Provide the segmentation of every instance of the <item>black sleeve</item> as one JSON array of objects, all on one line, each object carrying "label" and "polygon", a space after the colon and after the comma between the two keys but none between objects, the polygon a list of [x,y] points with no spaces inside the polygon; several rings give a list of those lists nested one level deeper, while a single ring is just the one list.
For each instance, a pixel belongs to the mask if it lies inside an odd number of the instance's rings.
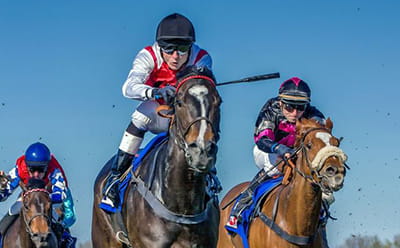
[{"label": "black sleeve", "polygon": [[264,152],[268,153],[272,153],[271,148],[274,143],[275,145],[275,142],[268,138],[269,137],[264,136],[256,142],[257,147]]}]

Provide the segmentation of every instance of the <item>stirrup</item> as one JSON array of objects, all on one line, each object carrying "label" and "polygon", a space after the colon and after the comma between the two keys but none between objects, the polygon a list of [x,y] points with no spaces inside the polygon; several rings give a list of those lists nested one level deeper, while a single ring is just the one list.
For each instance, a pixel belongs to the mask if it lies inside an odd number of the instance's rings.
[{"label": "stirrup", "polygon": [[132,246],[129,239],[127,234],[123,231],[118,231],[115,235],[116,239],[120,242],[126,245],[130,248],[132,248]]},{"label": "stirrup", "polygon": [[113,201],[109,198],[106,196],[104,196],[101,201],[101,203],[112,207],[112,208],[116,208],[116,206],[115,206]]}]

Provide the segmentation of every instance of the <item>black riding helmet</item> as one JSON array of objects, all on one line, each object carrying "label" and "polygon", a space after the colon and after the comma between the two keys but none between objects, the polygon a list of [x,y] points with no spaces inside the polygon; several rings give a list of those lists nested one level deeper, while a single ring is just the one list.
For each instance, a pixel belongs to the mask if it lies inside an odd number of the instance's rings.
[{"label": "black riding helmet", "polygon": [[279,97],[281,101],[285,103],[298,105],[307,104],[311,101],[310,96],[311,98],[311,91],[309,87],[306,82],[305,83],[302,79],[295,77],[289,79],[282,84],[279,89]]},{"label": "black riding helmet", "polygon": [[165,44],[186,45],[191,45],[195,40],[195,33],[193,25],[189,19],[184,16],[177,13],[174,13],[164,18],[159,24],[157,28],[156,36],[156,40],[159,44],[161,46]]}]

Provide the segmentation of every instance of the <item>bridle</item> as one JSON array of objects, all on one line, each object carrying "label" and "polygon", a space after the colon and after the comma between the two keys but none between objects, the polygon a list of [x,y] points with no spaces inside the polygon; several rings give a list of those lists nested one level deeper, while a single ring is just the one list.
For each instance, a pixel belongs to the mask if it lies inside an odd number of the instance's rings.
[{"label": "bridle", "polygon": [[313,132],[318,131],[323,131],[331,134],[330,130],[326,128],[322,127],[312,128],[308,130],[303,134],[299,147],[295,151],[294,155],[299,154],[297,153],[302,152],[302,156],[305,160],[307,165],[310,170],[310,175],[305,174],[305,173],[295,166],[291,159],[287,159],[287,162],[292,169],[297,173],[308,181],[313,185],[317,186],[321,189],[323,193],[332,193],[333,191],[329,185],[323,183],[329,178],[325,175],[321,175],[320,172],[323,166],[323,162],[325,162],[327,158],[334,156],[338,158],[344,165],[344,169],[348,168],[345,163],[347,157],[342,150],[335,146],[330,146],[326,149],[323,148],[318,151],[319,155],[324,157],[318,165],[312,165],[314,161],[310,161],[308,154],[309,147],[304,143],[307,136]]},{"label": "bridle", "polygon": [[[201,116],[196,118],[190,122],[186,127],[184,127],[181,120],[175,116],[171,117],[170,127],[172,127],[173,123],[176,123],[176,132],[174,132],[175,138],[176,136],[175,143],[183,150],[190,169],[200,173],[204,173],[204,171],[198,169],[192,166],[191,165],[192,158],[189,152],[189,145],[185,139],[185,137],[188,133],[190,129],[194,124],[203,120],[207,122],[211,126],[213,134],[218,137],[218,131],[215,127],[213,123],[209,118],[205,116]],[[203,79],[208,82],[214,87],[217,87],[213,79],[207,76],[203,75],[193,75],[184,78],[178,82],[178,86],[176,88],[176,95],[177,95],[183,84],[192,79]],[[175,97],[173,103],[173,107],[182,105],[182,101]]]},{"label": "bridle", "polygon": [[[313,161],[310,161],[308,154],[309,149],[305,143],[305,140],[309,134],[315,131],[323,131],[331,134],[329,129],[322,127],[318,127],[316,128],[312,128],[306,131],[302,136],[300,144],[291,157],[283,160],[288,164],[290,169],[285,173],[285,177],[283,180],[285,181],[286,176],[290,174],[292,170],[304,178],[314,186],[320,188],[323,193],[330,193],[334,191],[328,186],[324,186],[324,180],[327,180],[327,176],[319,174],[326,159],[335,155],[345,166],[345,161],[347,158],[343,151],[336,146],[325,146],[318,151]],[[274,217],[270,218],[259,209],[258,211],[258,215],[263,222],[282,238],[291,243],[299,245],[310,245],[314,238],[314,234],[306,236],[291,235],[281,228],[275,221],[279,199],[279,195],[283,188],[278,192],[278,197],[276,197],[272,215]],[[292,160],[300,151],[310,171],[310,175],[308,175],[295,166]],[[314,162],[317,156],[321,157],[316,167]],[[325,218],[332,218],[328,211]],[[323,208],[327,211],[326,207]],[[287,183],[283,184],[287,186]]]},{"label": "bridle", "polygon": [[[41,217],[45,218],[48,225],[50,228],[51,222],[51,220],[49,216],[44,213],[38,213],[34,215],[28,219],[25,213],[25,211],[22,211],[23,219],[25,223],[27,233],[29,234],[31,238],[33,238],[39,235],[41,235],[40,234],[33,232],[30,226],[32,222],[35,218]],[[23,205],[25,210],[29,209],[29,207],[25,205],[25,203],[24,199],[30,194],[34,192],[40,192],[45,193],[47,197],[49,200],[50,202],[50,193],[45,189],[39,188],[35,188],[37,189],[32,189],[23,193]]]}]

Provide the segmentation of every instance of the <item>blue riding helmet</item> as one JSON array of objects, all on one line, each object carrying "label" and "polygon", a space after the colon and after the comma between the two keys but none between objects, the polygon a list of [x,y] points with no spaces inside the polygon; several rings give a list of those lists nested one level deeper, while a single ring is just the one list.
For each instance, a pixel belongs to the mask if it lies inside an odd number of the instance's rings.
[{"label": "blue riding helmet", "polygon": [[49,162],[51,158],[51,154],[49,149],[45,144],[38,142],[37,143],[31,144],[27,149],[25,153],[25,161],[28,167],[36,167],[38,168],[43,167],[47,167]]}]

